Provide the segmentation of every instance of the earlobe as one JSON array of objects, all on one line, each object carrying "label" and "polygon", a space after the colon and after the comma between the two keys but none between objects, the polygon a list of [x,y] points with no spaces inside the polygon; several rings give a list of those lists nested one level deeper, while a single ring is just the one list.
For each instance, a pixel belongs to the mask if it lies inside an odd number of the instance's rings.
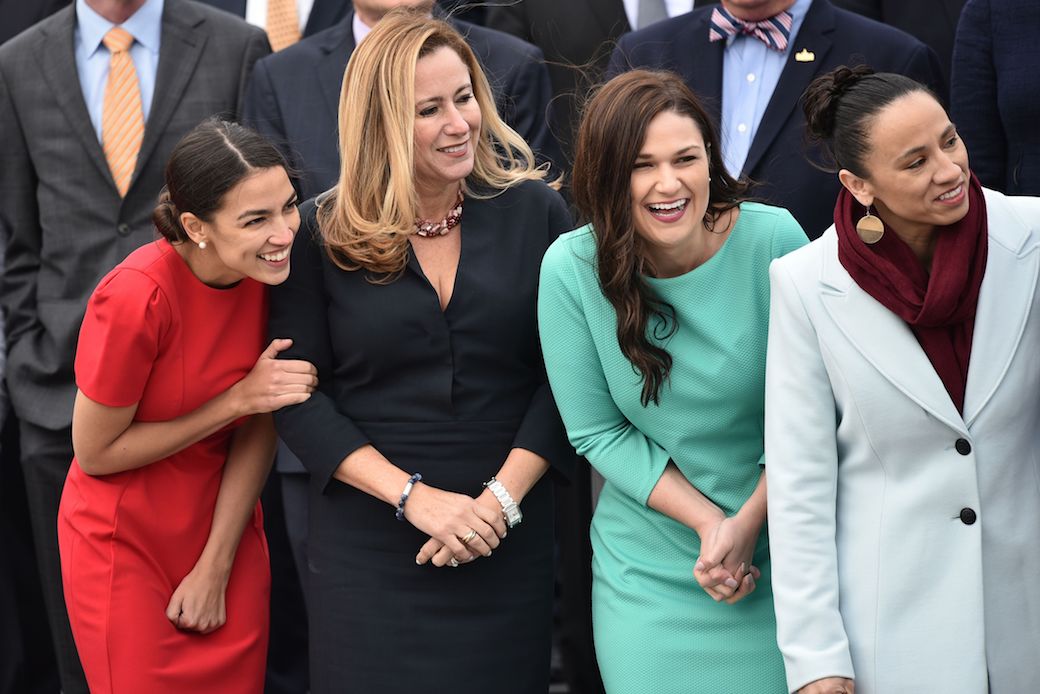
[{"label": "earlobe", "polygon": [[838,176],[841,183],[856,199],[860,204],[866,207],[873,205],[874,201],[874,196],[872,187],[868,181],[856,175],[847,169],[843,169],[839,171]]},{"label": "earlobe", "polygon": [[181,213],[179,220],[182,227],[192,243],[198,244],[205,242],[206,235],[204,222],[190,212]]}]

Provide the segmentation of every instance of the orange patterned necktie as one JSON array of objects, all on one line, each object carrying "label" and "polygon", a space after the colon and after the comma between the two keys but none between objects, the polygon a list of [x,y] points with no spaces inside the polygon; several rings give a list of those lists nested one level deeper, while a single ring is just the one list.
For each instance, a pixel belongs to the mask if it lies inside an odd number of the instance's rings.
[{"label": "orange patterned necktie", "polygon": [[111,54],[109,75],[105,89],[102,113],[102,142],[103,150],[115,183],[121,197],[125,197],[129,186],[143,138],[144,120],[137,74],[129,50],[135,39],[130,33],[119,27],[114,27],[105,35],[103,42]]},{"label": "orange patterned necktie", "polygon": [[273,51],[278,51],[300,41],[301,35],[296,4],[296,0],[268,0],[266,23],[266,30]]}]

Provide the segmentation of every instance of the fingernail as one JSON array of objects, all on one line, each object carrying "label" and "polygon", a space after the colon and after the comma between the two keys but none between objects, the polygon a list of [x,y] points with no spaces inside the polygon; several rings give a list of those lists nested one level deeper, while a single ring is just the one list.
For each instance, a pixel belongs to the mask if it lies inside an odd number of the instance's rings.
[{"label": "fingernail", "polygon": [[704,570],[704,566],[702,562],[697,562],[695,565],[695,570],[700,571]]},{"label": "fingernail", "polygon": [[739,573],[743,574],[746,573],[746,563],[742,562],[739,569]]},{"label": "fingernail", "polygon": [[731,577],[730,577],[724,582],[726,586],[732,589],[736,589],[739,585],[737,581]]}]

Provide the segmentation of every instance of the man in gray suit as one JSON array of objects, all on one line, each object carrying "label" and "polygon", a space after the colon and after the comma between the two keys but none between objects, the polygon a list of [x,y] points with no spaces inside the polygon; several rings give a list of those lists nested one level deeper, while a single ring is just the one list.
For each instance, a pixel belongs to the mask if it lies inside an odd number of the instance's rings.
[{"label": "man in gray suit", "polygon": [[[151,215],[161,186],[166,159],[176,142],[200,121],[214,114],[236,115],[253,62],[270,51],[265,34],[232,15],[188,0],[79,0],[0,47],[0,237],[8,240],[0,298],[6,316],[7,378],[11,403],[20,423],[22,458],[35,544],[65,693],[87,692],[65,611],[56,541],[56,513],[64,481],[71,459],[71,418],[75,392],[73,365],[77,336],[87,299],[100,278],[132,251],[155,238]],[[144,130],[125,192],[116,183],[102,147],[104,95],[112,55],[104,38],[116,24],[132,36],[129,52],[136,72]]]}]

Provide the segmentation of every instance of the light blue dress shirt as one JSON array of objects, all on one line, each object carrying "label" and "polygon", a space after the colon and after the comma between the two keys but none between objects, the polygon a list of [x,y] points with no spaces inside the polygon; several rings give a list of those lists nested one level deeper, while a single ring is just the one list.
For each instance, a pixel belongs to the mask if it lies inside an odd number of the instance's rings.
[{"label": "light blue dress shirt", "polygon": [[727,170],[734,176],[740,175],[762,118],[785,65],[794,49],[796,35],[813,0],[796,0],[787,11],[792,15],[792,27],[787,48],[783,53],[768,48],[764,42],[754,37],[740,34],[727,38],[723,64],[721,123],[722,153]]},{"label": "light blue dress shirt", "polygon": [[[77,0],[75,6],[77,21],[74,37],[74,48],[76,65],[82,92],[90,118],[100,143],[102,134],[102,117],[104,94],[109,72],[111,54],[102,42],[104,37],[115,25],[99,15],[86,4],[85,0]],[[136,70],[142,102],[143,116],[146,123],[149,115],[154,92],[160,49],[164,0],[147,0],[121,27],[136,39],[129,50]]]}]

